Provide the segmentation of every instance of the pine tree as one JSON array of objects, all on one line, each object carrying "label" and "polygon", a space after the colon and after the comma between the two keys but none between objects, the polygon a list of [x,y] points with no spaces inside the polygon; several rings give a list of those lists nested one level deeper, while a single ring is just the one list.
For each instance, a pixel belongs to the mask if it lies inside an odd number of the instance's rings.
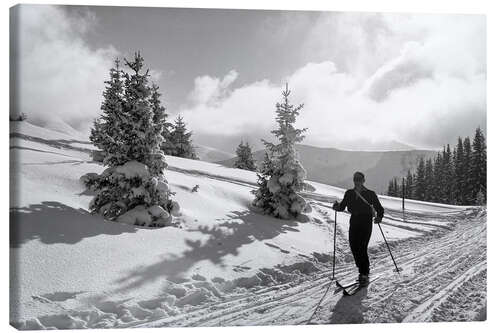
[{"label": "pine tree", "polygon": [[173,156],[186,158],[193,159],[198,159],[196,155],[194,147],[191,140],[192,132],[188,131],[185,123],[182,117],[178,115],[173,124],[167,138],[169,142],[169,146],[163,146],[165,154]]},{"label": "pine tree", "polygon": [[424,194],[424,200],[427,201],[434,201],[435,199],[433,191],[434,182],[433,171],[433,163],[431,158],[428,158],[426,162],[425,161],[424,182],[424,189],[425,187]]},{"label": "pine tree", "polygon": [[388,196],[394,196],[394,178],[389,181],[389,183],[387,193]]},{"label": "pine tree", "polygon": [[425,158],[421,157],[418,164],[416,173],[415,186],[415,199],[420,200],[424,200],[426,195],[426,184],[425,171],[426,171],[424,159]]},{"label": "pine tree", "polygon": [[445,188],[446,188],[445,173],[445,169],[444,165],[445,161],[446,150],[443,146],[443,152],[438,152],[434,160],[434,172],[433,176],[434,178],[434,182],[432,190],[433,194],[432,197],[434,202],[443,202],[443,197],[444,199],[446,193]]},{"label": "pine tree", "polygon": [[452,160],[451,181],[451,186],[450,190],[451,194],[451,199],[449,203],[456,205],[458,204],[458,194],[457,196],[458,181],[456,177],[456,173],[457,161],[458,157],[457,156],[457,147],[453,148],[452,156]]},{"label": "pine tree", "polygon": [[399,197],[401,196],[401,187],[398,182],[398,178],[396,176],[394,179],[394,196]]},{"label": "pine tree", "polygon": [[464,162],[463,166],[465,177],[464,188],[465,186],[464,197],[464,204],[469,205],[474,203],[475,199],[472,195],[474,191],[473,176],[471,173],[472,167],[471,169],[472,159],[472,149],[469,137],[465,137],[463,142],[464,150]]},{"label": "pine tree", "polygon": [[296,107],[289,103],[290,91],[287,84],[285,89],[282,93],[283,97],[282,103],[276,103],[276,121],[278,125],[277,129],[271,131],[280,142],[276,144],[262,140],[266,148],[267,154],[263,164],[259,171],[258,182],[258,189],[253,191],[255,198],[252,204],[262,209],[266,213],[282,219],[288,219],[296,216],[307,209],[305,200],[298,194],[304,187],[305,171],[298,159],[295,144],[303,140],[306,129],[297,129],[293,126],[299,113],[303,107],[303,103]]},{"label": "pine tree", "polygon": [[486,195],[483,191],[483,189],[480,189],[477,194],[476,197],[475,204],[478,205],[482,206],[486,204]]},{"label": "pine tree", "polygon": [[481,190],[483,197],[486,192],[487,188],[486,179],[486,171],[487,167],[486,156],[486,144],[484,136],[480,128],[478,127],[475,134],[472,145],[473,149],[471,159],[471,166],[470,164],[471,172],[471,197],[476,198]]},{"label": "pine tree", "polygon": [[414,191],[413,176],[410,170],[408,170],[407,175],[405,181],[405,197],[407,198],[412,199],[414,198],[413,193]]},{"label": "pine tree", "polygon": [[455,184],[454,173],[453,156],[449,144],[447,144],[446,149],[446,158],[444,162],[444,168],[445,194],[443,202],[448,203],[453,203],[455,199],[454,196],[454,188]]},{"label": "pine tree", "polygon": [[[406,197],[421,200],[432,201],[451,204],[470,205],[486,203],[486,160],[487,156],[485,139],[481,129],[477,128],[472,146],[469,137],[462,138],[458,137],[457,144],[452,150],[449,144],[445,145],[441,151],[437,153],[434,159],[430,158],[426,160],[420,158],[415,175],[409,169],[406,178]],[[399,196],[397,178],[389,180],[388,195]]]},{"label": "pine tree", "polygon": [[244,144],[243,145],[243,141],[241,141],[236,150],[236,160],[234,164],[235,169],[236,168],[254,171],[256,170],[255,163],[253,157],[251,148],[248,143]]},{"label": "pine tree", "polygon": [[255,198],[252,204],[261,208],[266,212],[269,213],[274,211],[274,201],[273,194],[270,190],[268,185],[268,181],[273,175],[275,167],[270,155],[270,151],[266,151],[264,157],[263,161],[258,171],[257,176],[257,187],[259,188],[251,193],[255,194]]},{"label": "pine tree", "polygon": [[110,78],[105,83],[105,89],[103,93],[103,101],[101,104],[101,109],[102,113],[100,117],[94,120],[94,125],[91,129],[90,140],[93,144],[103,152],[104,157],[103,161],[104,165],[115,166],[120,163],[117,154],[121,144],[125,138],[124,134],[118,126],[115,126],[116,123],[121,123],[123,120],[123,85],[122,72],[120,68],[120,62],[117,58],[115,61],[115,67],[111,68],[109,74]]},{"label": "pine tree", "polygon": [[457,143],[456,151],[455,166],[455,180],[456,184],[455,189],[455,196],[457,204],[465,204],[464,197],[466,177],[466,174],[464,170],[464,149],[463,142],[461,137],[459,137]]},{"label": "pine tree", "polygon": [[97,193],[90,204],[90,209],[110,219],[126,223],[150,226],[163,226],[171,221],[171,214],[178,214],[179,205],[170,199],[172,194],[164,177],[164,171],[167,166],[164,155],[160,152],[160,146],[163,140],[162,133],[166,116],[160,104],[156,102],[158,95],[154,96],[157,89],[148,85],[148,71],[142,72],[144,59],[137,52],[133,61],[124,60],[131,73],[119,70],[119,62],[115,61],[115,68],[110,70],[110,78],[103,94],[104,100],[101,107],[103,113],[99,119],[95,121],[90,138],[95,145],[103,150],[105,165],[109,167],[100,175],[88,174],[82,177],[82,181]]},{"label": "pine tree", "polygon": [[162,130],[160,130],[163,141],[160,145],[161,150],[164,151],[169,149],[173,147],[173,145],[170,141],[170,130],[172,126],[167,120],[168,115],[165,108],[160,101],[161,93],[159,92],[159,88],[156,84],[152,84],[151,91],[151,95],[149,100],[153,113],[153,124]]},{"label": "pine tree", "polygon": [[389,184],[387,194],[389,196],[394,196],[395,194],[394,178],[392,178],[389,182]]}]

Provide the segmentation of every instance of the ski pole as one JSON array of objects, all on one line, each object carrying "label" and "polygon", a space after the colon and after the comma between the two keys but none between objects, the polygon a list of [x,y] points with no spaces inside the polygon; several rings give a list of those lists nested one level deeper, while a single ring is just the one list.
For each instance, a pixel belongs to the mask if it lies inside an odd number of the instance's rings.
[{"label": "ski pole", "polygon": [[334,231],[334,237],[333,256],[332,273],[332,280],[335,279],[335,272],[336,246],[336,234],[337,216],[337,212],[335,209]]},{"label": "ski pole", "polygon": [[388,243],[386,239],[383,231],[381,227],[380,223],[379,221],[378,225],[384,240],[387,247],[390,255],[395,266],[396,272],[399,274],[400,271],[393,256]]}]

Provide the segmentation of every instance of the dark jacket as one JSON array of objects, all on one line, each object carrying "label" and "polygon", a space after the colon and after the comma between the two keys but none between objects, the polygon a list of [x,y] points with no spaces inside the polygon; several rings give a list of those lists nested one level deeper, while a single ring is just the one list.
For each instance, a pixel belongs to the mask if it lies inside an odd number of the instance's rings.
[{"label": "dark jacket", "polygon": [[[370,206],[365,203],[362,199],[357,196],[354,189],[350,189],[345,192],[343,200],[337,205],[332,208],[338,211],[343,211],[347,207],[348,211],[353,215],[373,215]],[[364,199],[373,206],[377,213],[377,218],[382,219],[384,213],[384,209],[381,205],[375,192],[365,188],[359,193],[364,197]]]}]

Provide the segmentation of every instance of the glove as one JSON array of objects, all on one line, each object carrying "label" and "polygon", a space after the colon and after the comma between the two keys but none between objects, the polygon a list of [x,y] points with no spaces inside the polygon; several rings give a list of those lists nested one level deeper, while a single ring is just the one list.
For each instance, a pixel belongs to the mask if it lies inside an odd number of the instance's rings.
[{"label": "glove", "polygon": [[377,217],[374,219],[374,223],[377,224],[381,223],[382,219],[381,217]]},{"label": "glove", "polygon": [[339,209],[339,204],[336,200],[333,204],[332,209],[338,211]]}]

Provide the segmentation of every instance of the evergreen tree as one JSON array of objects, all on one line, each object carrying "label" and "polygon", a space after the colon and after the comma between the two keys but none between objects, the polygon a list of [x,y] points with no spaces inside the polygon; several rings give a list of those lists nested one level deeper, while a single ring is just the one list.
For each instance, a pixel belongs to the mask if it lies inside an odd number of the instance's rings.
[{"label": "evergreen tree", "polygon": [[191,140],[192,132],[187,131],[186,124],[183,119],[180,115],[178,115],[169,133],[167,138],[169,141],[169,146],[165,146],[163,147],[165,154],[180,157],[192,159],[198,159],[195,152],[194,147]]},{"label": "evergreen tree", "polygon": [[442,198],[444,197],[444,186],[445,186],[443,177],[444,173],[443,169],[444,153],[438,152],[434,159],[434,165],[433,176],[434,182],[432,185],[432,193],[433,191],[432,197],[435,202],[443,202]]},{"label": "evergreen tree", "polygon": [[91,129],[90,140],[93,144],[103,152],[104,157],[103,161],[104,165],[115,166],[119,164],[121,160],[119,160],[117,154],[125,137],[119,126],[114,125],[120,123],[124,120],[123,107],[123,85],[122,72],[120,68],[120,62],[117,58],[115,61],[115,67],[111,68],[109,74],[110,78],[105,83],[105,89],[103,93],[103,101],[100,108],[102,112],[101,116],[94,120],[94,125]]},{"label": "evergreen tree", "polygon": [[394,196],[394,178],[389,181],[389,183],[387,193],[388,196]]},{"label": "evergreen tree", "polygon": [[251,192],[256,195],[252,205],[258,206],[268,213],[274,212],[274,203],[275,201],[271,192],[268,185],[268,180],[273,176],[274,170],[274,166],[269,151],[266,151],[264,157],[263,161],[258,171],[257,176],[257,185],[258,189]]},{"label": "evergreen tree", "polygon": [[432,190],[434,185],[433,168],[433,163],[431,158],[428,158],[426,162],[425,161],[424,182],[424,200],[429,201],[433,201],[436,199]]},{"label": "evergreen tree", "polygon": [[451,182],[451,186],[450,190],[451,194],[451,200],[449,203],[456,205],[458,204],[458,198],[457,193],[458,181],[456,177],[457,158],[457,147],[453,147],[452,157],[452,161]]},{"label": "evergreen tree", "polygon": [[465,204],[464,198],[466,175],[464,168],[464,149],[463,142],[461,137],[459,137],[457,142],[455,162],[455,183],[456,181],[455,190],[455,196],[457,204]]},{"label": "evergreen tree", "polygon": [[481,190],[484,197],[487,189],[486,178],[487,163],[486,158],[486,144],[484,136],[479,126],[476,130],[472,145],[473,150],[472,152],[470,169],[471,167],[471,197],[476,198]]},{"label": "evergreen tree", "polygon": [[391,192],[390,196],[397,197],[399,196],[399,188],[398,181],[397,177],[394,177],[391,181],[392,186],[391,187]]},{"label": "evergreen tree", "polygon": [[464,162],[463,166],[465,177],[464,188],[465,186],[464,197],[464,204],[469,205],[474,203],[475,199],[472,195],[473,191],[474,191],[473,176],[471,173],[472,167],[471,169],[472,155],[472,149],[469,137],[465,137],[463,142],[464,150]]},{"label": "evergreen tree", "polygon": [[[451,204],[470,205],[486,203],[486,178],[487,158],[485,138],[480,128],[477,128],[472,146],[469,137],[462,138],[458,137],[457,144],[452,150],[448,143],[435,157],[424,160],[420,158],[415,175],[409,169],[406,178],[406,197],[421,200],[432,201]],[[397,178],[389,180],[388,195],[399,196]]]},{"label": "evergreen tree", "polygon": [[394,196],[396,197],[400,197],[401,195],[401,187],[398,182],[398,178],[396,176],[394,179]]},{"label": "evergreen tree", "polygon": [[483,191],[483,189],[480,189],[477,194],[475,204],[477,205],[484,206],[486,203],[486,195]]},{"label": "evergreen tree", "polygon": [[413,192],[414,194],[414,186],[413,179],[413,175],[411,172],[411,170],[408,170],[407,175],[405,181],[405,197],[411,199],[415,198],[414,197]]},{"label": "evergreen tree", "polygon": [[162,133],[166,116],[160,104],[154,102],[159,96],[153,96],[155,89],[148,85],[148,71],[142,72],[144,59],[137,52],[133,61],[124,60],[131,74],[119,70],[119,62],[115,61],[115,68],[110,70],[110,78],[103,94],[104,100],[101,106],[103,113],[96,122],[89,139],[104,152],[104,164],[109,167],[100,175],[88,174],[81,179],[97,194],[90,203],[90,209],[110,219],[126,223],[151,226],[163,226],[171,221],[171,214],[178,214],[179,206],[169,198],[172,196],[163,173],[167,166],[164,156],[159,149],[163,140]]},{"label": "evergreen tree", "polygon": [[243,141],[241,141],[236,150],[236,156],[237,154],[236,160],[234,164],[235,169],[236,168],[254,171],[256,170],[255,163],[253,157],[251,148],[248,143],[244,144],[243,145]]},{"label": "evergreen tree", "polygon": [[174,147],[170,140],[170,132],[172,125],[166,121],[168,116],[165,108],[160,101],[161,93],[159,92],[159,88],[156,84],[152,84],[151,91],[151,95],[149,101],[152,109],[153,115],[153,124],[162,130],[160,130],[163,141],[160,146],[161,150],[165,151]]},{"label": "evergreen tree", "polygon": [[446,157],[444,161],[444,174],[445,188],[444,186],[445,194],[442,202],[449,203],[454,203],[454,183],[455,185],[454,173],[453,156],[449,144],[447,144],[446,149]]},{"label": "evergreen tree", "polygon": [[418,164],[416,172],[415,187],[415,199],[420,200],[424,200],[426,195],[425,193],[426,191],[426,184],[425,171],[426,171],[424,159],[425,158],[421,157]]},{"label": "evergreen tree", "polygon": [[270,131],[280,141],[276,144],[263,140],[267,152],[266,159],[259,171],[258,182],[258,189],[253,191],[255,198],[252,204],[262,209],[266,213],[282,219],[287,219],[295,217],[306,209],[306,201],[298,194],[304,187],[305,171],[298,159],[295,144],[303,140],[306,129],[297,129],[293,126],[300,111],[303,107],[303,104],[296,107],[289,103],[290,91],[287,84],[285,89],[282,93],[283,97],[282,103],[276,103],[276,121],[278,125],[277,129]]}]

